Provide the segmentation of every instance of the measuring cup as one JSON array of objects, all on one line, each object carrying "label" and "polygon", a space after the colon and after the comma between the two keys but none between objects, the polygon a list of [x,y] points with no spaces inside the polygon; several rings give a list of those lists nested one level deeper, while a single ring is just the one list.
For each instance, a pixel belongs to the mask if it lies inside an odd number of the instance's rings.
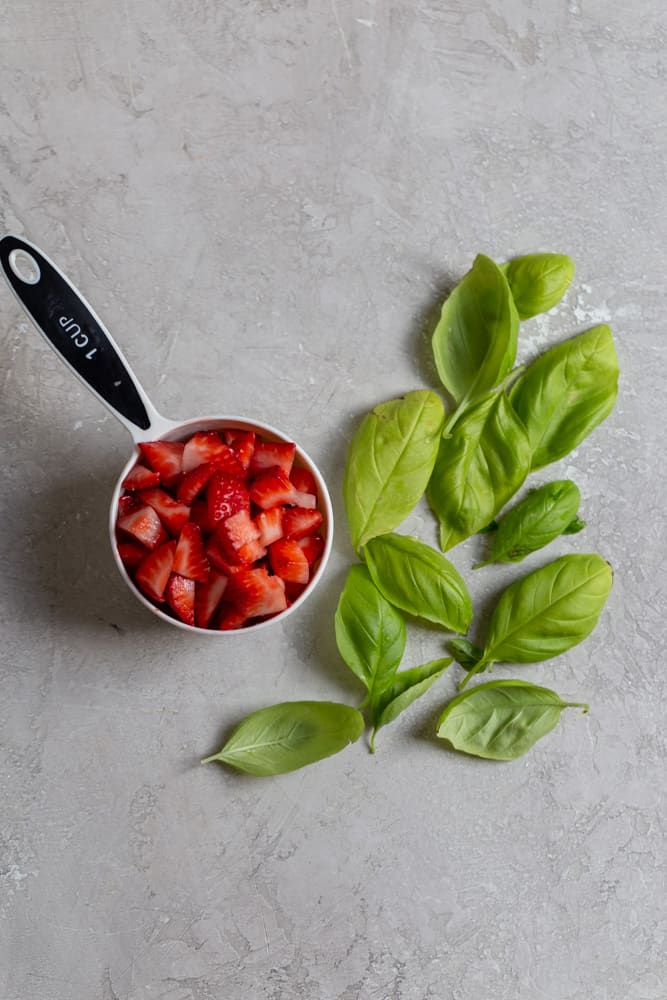
[{"label": "measuring cup", "polygon": [[8,234],[0,240],[0,262],[5,276],[16,297],[31,319],[39,332],[77,377],[131,433],[135,446],[119,477],[111,498],[108,528],[113,555],[122,578],[138,600],[161,620],[186,631],[208,635],[225,636],[255,632],[282,620],[302,604],[321,579],[330,554],[333,536],[333,515],[330,497],[322,475],[313,461],[297,444],[295,462],[312,472],[318,491],[318,505],[323,517],[324,548],[317,567],[304,591],[288,608],[273,617],[237,630],[220,631],[188,625],[172,617],[150,602],[134,584],[119,556],[115,536],[118,502],[124,479],[140,457],[138,443],[157,440],[182,441],[201,431],[220,431],[230,428],[256,432],[268,441],[290,442],[294,440],[268,424],[236,416],[204,416],[178,422],[167,419],[157,412],[115,342],[85,299],[46,255],[30,242]]}]

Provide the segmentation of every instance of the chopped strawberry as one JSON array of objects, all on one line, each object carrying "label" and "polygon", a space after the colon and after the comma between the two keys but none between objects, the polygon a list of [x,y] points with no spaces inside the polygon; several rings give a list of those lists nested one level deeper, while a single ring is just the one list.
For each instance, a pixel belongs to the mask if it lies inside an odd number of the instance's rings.
[{"label": "chopped strawberry", "polygon": [[236,436],[230,442],[225,435],[225,439],[232,449],[241,464],[243,470],[247,473],[255,449],[256,439],[255,432],[238,432]]},{"label": "chopped strawberry", "polygon": [[247,616],[241,611],[233,605],[228,603],[223,602],[222,607],[222,613],[219,618],[218,627],[219,631],[228,631],[241,629],[247,620]]},{"label": "chopped strawberry", "polygon": [[182,472],[182,460],[184,445],[180,442],[156,441],[139,443],[139,447],[147,463],[152,470],[159,473],[162,483],[168,486],[177,480]]},{"label": "chopped strawberry", "polygon": [[173,572],[180,575],[196,581],[205,582],[208,578],[210,568],[205,553],[200,528],[196,525],[189,522],[182,527],[179,537],[176,552],[174,559]]},{"label": "chopped strawberry", "polygon": [[310,565],[314,564],[321,555],[324,549],[324,538],[320,535],[312,535],[298,539],[298,543],[305,555]]},{"label": "chopped strawberry", "polygon": [[123,488],[129,490],[139,490],[160,485],[160,473],[147,469],[147,467],[137,463],[124,479],[122,483]]},{"label": "chopped strawberry", "polygon": [[259,530],[247,511],[243,510],[223,520],[216,532],[216,536],[221,547],[223,556],[228,556],[232,562],[250,564],[261,558],[266,554],[266,550],[259,541],[260,534]]},{"label": "chopped strawberry", "polygon": [[148,550],[142,545],[134,541],[119,541],[117,544],[117,550],[125,568],[129,570],[136,568],[148,554]]},{"label": "chopped strawberry", "polygon": [[206,628],[211,621],[221,601],[227,585],[227,576],[212,569],[207,581],[197,583],[195,587],[195,622],[198,627]]},{"label": "chopped strawberry", "polygon": [[207,495],[209,519],[214,522],[218,522],[242,510],[249,512],[250,508],[250,500],[248,491],[243,481],[217,469],[213,474],[207,488]]},{"label": "chopped strawberry", "polygon": [[117,525],[119,529],[131,535],[148,549],[152,550],[167,540],[167,535],[157,514],[151,506],[145,505],[132,510],[118,519]]},{"label": "chopped strawberry", "polygon": [[317,497],[313,494],[301,492],[295,489],[290,503],[301,508],[313,510],[317,508]]},{"label": "chopped strawberry", "polygon": [[224,551],[220,541],[216,534],[210,537],[206,546],[206,555],[210,565],[225,576],[229,576],[241,569],[246,568],[245,564],[235,561]]},{"label": "chopped strawberry", "polygon": [[156,511],[164,525],[172,536],[177,536],[183,526],[190,518],[190,508],[174,499],[161,489],[152,488],[142,491],[138,494],[141,500],[149,505]]},{"label": "chopped strawberry", "polygon": [[301,595],[306,588],[307,584],[303,584],[291,582],[285,582],[285,593],[289,605],[293,604]]},{"label": "chopped strawberry", "polygon": [[268,546],[283,536],[282,517],[283,519],[283,508],[279,507],[275,507],[265,511],[261,511],[254,520],[259,532],[259,541],[262,546]]},{"label": "chopped strawberry", "polygon": [[279,468],[273,468],[268,471],[262,473],[255,479],[250,488],[250,498],[259,507],[264,510],[286,503],[291,503],[294,493],[294,489],[286,473]]},{"label": "chopped strawberry", "polygon": [[286,582],[301,584],[305,584],[309,581],[310,569],[309,564],[306,556],[296,540],[284,538],[278,540],[269,547],[269,555],[271,566],[274,572]]},{"label": "chopped strawberry", "polygon": [[257,439],[250,463],[250,473],[254,475],[263,471],[276,467],[280,468],[286,476],[290,475],[295,455],[296,447],[295,443],[262,441]]},{"label": "chopped strawberry", "polygon": [[226,596],[247,619],[277,613],[286,609],[287,605],[283,581],[278,576],[270,576],[265,568],[251,568],[238,572],[229,578]]},{"label": "chopped strawberry", "polygon": [[194,602],[195,598],[195,581],[184,577],[172,572],[166,588],[166,600],[170,607],[181,621],[189,625],[195,626]]},{"label": "chopped strawberry", "polygon": [[139,509],[142,505],[136,496],[128,494],[124,494],[119,497],[118,506],[118,520],[132,511]]},{"label": "chopped strawberry", "polygon": [[186,444],[183,455],[183,470],[186,474],[202,464],[214,463],[230,474],[243,475],[243,468],[238,459],[230,447],[222,441],[218,433],[214,431],[196,433]]},{"label": "chopped strawberry", "polygon": [[217,523],[210,520],[208,509],[208,504],[203,500],[197,500],[192,504],[190,517],[192,522],[199,526],[203,534],[208,534],[214,531]]},{"label": "chopped strawberry", "polygon": [[178,487],[177,498],[180,502],[188,506],[192,504],[195,499],[204,488],[210,479],[215,467],[212,463],[205,463],[199,465],[186,474]]},{"label": "chopped strawberry", "polygon": [[145,557],[136,572],[135,580],[137,585],[147,597],[159,603],[164,601],[164,592],[170,577],[177,542],[173,541],[168,541]]},{"label": "chopped strawberry", "polygon": [[317,487],[314,475],[310,470],[300,466],[294,466],[290,473],[290,479],[295,489],[300,492],[311,494],[317,497]]},{"label": "chopped strawberry", "polygon": [[305,537],[312,534],[319,528],[323,521],[322,514],[316,510],[311,510],[300,507],[294,507],[283,510],[283,531],[286,538],[293,539],[297,539]]}]

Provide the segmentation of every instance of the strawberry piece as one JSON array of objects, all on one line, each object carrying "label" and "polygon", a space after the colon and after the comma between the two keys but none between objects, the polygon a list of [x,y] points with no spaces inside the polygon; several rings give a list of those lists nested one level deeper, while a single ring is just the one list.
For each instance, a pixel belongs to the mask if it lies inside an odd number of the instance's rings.
[{"label": "strawberry piece", "polygon": [[247,616],[241,611],[231,604],[227,604],[223,602],[222,611],[218,624],[218,629],[222,631],[241,629],[247,620]]},{"label": "strawberry piece", "polygon": [[142,505],[136,496],[128,494],[124,494],[119,497],[118,506],[118,519],[119,519],[132,511],[139,509]]},{"label": "strawberry piece", "polygon": [[275,573],[287,583],[305,584],[309,581],[310,569],[309,564],[306,556],[296,540],[285,538],[278,540],[269,547],[269,555],[271,566]]},{"label": "strawberry piece", "polygon": [[167,535],[157,514],[151,506],[145,505],[132,510],[118,519],[117,525],[119,529],[131,535],[148,549],[152,550],[167,540]]},{"label": "strawberry piece", "polygon": [[298,539],[298,543],[305,555],[310,565],[314,564],[321,555],[324,549],[324,540],[321,535],[312,535]]},{"label": "strawberry piece", "polygon": [[162,483],[168,486],[177,480],[182,471],[182,460],[184,445],[180,442],[156,441],[139,443],[139,447],[147,463],[152,470],[159,473]]},{"label": "strawberry piece", "polygon": [[198,627],[207,628],[220,604],[227,585],[227,576],[211,569],[208,580],[204,582],[198,582],[195,587],[195,622]]},{"label": "strawberry piece", "polygon": [[285,582],[285,590],[288,606],[293,604],[304,591],[306,588],[307,584],[302,584],[290,582]]},{"label": "strawberry piece", "polygon": [[130,570],[137,567],[149,553],[145,547],[134,541],[119,541],[117,544],[118,553],[126,569]]},{"label": "strawberry piece", "polygon": [[170,607],[181,621],[191,626],[195,626],[195,613],[194,609],[195,593],[195,581],[184,577],[172,572],[166,588],[166,600]]},{"label": "strawberry piece", "polygon": [[244,482],[220,470],[216,470],[210,479],[207,490],[208,512],[210,521],[218,522],[240,511],[250,511],[250,498]]},{"label": "strawberry piece", "polygon": [[206,555],[210,565],[225,576],[229,576],[241,569],[246,568],[245,564],[236,562],[223,549],[219,538],[214,533],[208,541],[206,548]]},{"label": "strawberry piece", "polygon": [[250,497],[253,502],[262,509],[266,510],[279,505],[292,502],[295,491],[286,473],[279,468],[275,467],[261,474],[255,479],[250,488]]},{"label": "strawberry piece", "polygon": [[159,603],[164,601],[164,592],[170,577],[177,543],[169,540],[147,556],[138,567],[135,578],[136,584],[148,598]]},{"label": "strawberry piece", "polygon": [[295,489],[300,492],[311,494],[317,497],[317,487],[314,475],[310,470],[299,466],[294,466],[290,473],[290,479]]},{"label": "strawberry piece", "polygon": [[146,469],[148,468],[138,463],[128,474],[122,482],[122,488],[129,490],[139,490],[160,485],[160,473]]},{"label": "strawberry piece", "polygon": [[259,531],[259,541],[262,546],[268,546],[283,536],[282,518],[283,516],[283,508],[279,507],[274,507],[269,510],[260,512],[254,520],[255,524]]},{"label": "strawberry piece", "polygon": [[190,508],[174,499],[161,489],[153,488],[142,491],[138,494],[141,500],[154,509],[169,532],[173,536],[177,536],[184,525],[190,518]]},{"label": "strawberry piece", "polygon": [[215,463],[231,474],[242,475],[243,469],[231,448],[222,441],[218,433],[214,431],[196,433],[185,445],[183,456],[183,470],[186,474],[202,464],[207,463]]},{"label": "strawberry piece", "polygon": [[178,501],[188,506],[192,504],[195,499],[204,488],[213,474],[215,467],[212,463],[205,463],[198,466],[187,473],[178,487],[177,496]]},{"label": "strawberry piece", "polygon": [[254,453],[256,441],[256,436],[254,432],[237,431],[230,439],[225,431],[225,440],[231,447],[242,467],[244,472],[248,471],[252,457]]},{"label": "strawberry piece", "polygon": [[296,451],[295,443],[275,442],[258,440],[255,444],[254,452],[250,462],[250,474],[256,474],[274,467],[280,468],[286,476],[290,475]]},{"label": "strawberry piece", "polygon": [[292,498],[291,503],[296,506],[301,508],[313,510],[317,508],[317,497],[313,494],[301,492],[295,489]]},{"label": "strawberry piece", "polygon": [[228,581],[227,595],[236,608],[240,612],[247,618],[276,614],[286,609],[287,603],[283,581],[278,576],[269,576],[265,567],[246,569],[234,574]]},{"label": "strawberry piece", "polygon": [[283,532],[285,537],[289,539],[297,539],[305,537],[312,534],[319,528],[323,521],[323,515],[317,510],[312,510],[301,507],[287,508],[283,513]]},{"label": "strawberry piece", "polygon": [[174,559],[173,572],[180,575],[196,581],[205,582],[208,578],[210,568],[205,553],[200,529],[197,525],[187,522],[181,530]]},{"label": "strawberry piece", "polygon": [[220,525],[216,534],[223,556],[227,556],[234,563],[250,564],[261,558],[266,554],[266,550],[259,541],[260,534],[259,530],[247,511],[242,510],[224,520]]},{"label": "strawberry piece", "polygon": [[203,534],[209,534],[215,530],[216,526],[216,522],[211,521],[208,510],[208,504],[203,500],[197,500],[192,504],[190,517],[192,522],[199,526]]}]

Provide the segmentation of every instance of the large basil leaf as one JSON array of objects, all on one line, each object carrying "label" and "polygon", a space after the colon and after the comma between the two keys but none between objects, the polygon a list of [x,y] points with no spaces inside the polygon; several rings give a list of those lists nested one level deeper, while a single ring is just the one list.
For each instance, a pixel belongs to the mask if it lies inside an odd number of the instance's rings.
[{"label": "large basil leaf", "polygon": [[427,492],[429,502],[440,523],[440,547],[446,551],[464,539],[486,527],[524,481],[530,466],[531,451],[524,425],[517,417],[503,390],[489,395],[465,411],[456,424],[450,436],[443,437]]},{"label": "large basil leaf", "polygon": [[549,253],[539,253],[519,257],[501,266],[509,285],[520,320],[524,320],[549,310],[559,302],[567,290],[574,276],[575,268],[572,260],[568,255]]},{"label": "large basil leaf", "polygon": [[394,674],[400,663],[406,643],[406,627],[402,615],[379,591],[365,566],[356,565],[351,568],[339,600],[335,616],[335,635],[340,654],[350,668],[366,687],[370,691],[377,682]]},{"label": "large basil leaf", "polygon": [[392,530],[408,515],[424,493],[433,468],[444,421],[444,409],[441,399],[431,391],[419,390],[378,406],[363,419],[349,446],[343,484],[344,500],[353,545],[358,551],[370,538]]},{"label": "large basil leaf", "polygon": [[500,760],[513,760],[524,754],[542,737],[555,727],[563,710],[568,707],[581,708],[584,713],[588,711],[588,704],[565,702],[553,691],[522,680],[499,680],[479,685],[453,699],[447,706],[439,720],[437,735],[446,740],[457,750],[479,757]]},{"label": "large basil leaf", "polygon": [[498,266],[486,256],[478,254],[470,270],[445,301],[432,341],[435,363],[441,381],[459,406],[463,401],[468,402],[496,386],[512,368],[516,355],[519,320],[507,280]]},{"label": "large basil leaf", "polygon": [[530,493],[521,501],[500,521],[498,529],[493,535],[489,557],[481,566],[496,562],[519,562],[531,553],[545,546],[566,531],[573,533],[572,525],[580,503],[580,491],[570,479],[548,483]]},{"label": "large basil leaf", "polygon": [[618,364],[610,328],[606,325],[600,325],[548,350],[534,361],[515,381],[510,391],[510,400],[516,412],[525,425],[532,450],[531,469],[538,469],[565,456],[583,440],[612,410],[617,396]]},{"label": "large basil leaf", "polygon": [[375,737],[378,730],[393,721],[410,705],[428,690],[452,663],[452,658],[432,660],[425,664],[396,674],[383,686],[378,686],[372,695],[369,705],[371,722],[373,726],[371,741],[371,749],[374,753]]},{"label": "large basil leaf", "polygon": [[281,703],[252,713],[240,723],[222,749],[201,762],[219,761],[256,776],[266,776],[284,773],[300,768],[336,753],[359,738],[364,728],[364,718],[357,710],[343,704],[314,701]]},{"label": "large basil leaf", "polygon": [[424,543],[412,538],[392,533],[371,540],[365,547],[364,552],[370,574],[377,587],[392,604],[413,616],[424,619],[456,632],[467,632],[472,618],[472,604],[466,584],[456,569],[443,555]]}]

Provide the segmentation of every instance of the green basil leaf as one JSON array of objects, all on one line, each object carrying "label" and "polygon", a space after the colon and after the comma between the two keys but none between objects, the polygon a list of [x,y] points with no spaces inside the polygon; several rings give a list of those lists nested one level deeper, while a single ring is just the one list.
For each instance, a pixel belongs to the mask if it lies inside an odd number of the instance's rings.
[{"label": "green basil leaf", "polygon": [[577,516],[568,525],[562,533],[567,535],[571,534],[576,534],[582,531],[586,526],[586,521]]},{"label": "green basil leaf", "polygon": [[532,452],[531,469],[538,469],[565,456],[583,440],[612,410],[617,396],[618,364],[610,328],[605,325],[600,325],[546,351],[519,375],[510,390],[510,401],[526,428]]},{"label": "green basil leaf", "polygon": [[447,645],[448,650],[452,655],[455,661],[466,670],[472,670],[483,657],[483,650],[468,640],[462,638],[458,638],[450,641]]},{"label": "green basil leaf", "polygon": [[507,280],[498,266],[486,256],[478,254],[471,269],[453,291],[443,305],[440,319],[433,336],[432,343],[435,362],[440,379],[457,404],[474,399],[496,386],[513,367],[516,355],[519,320]]},{"label": "green basil leaf", "polygon": [[432,391],[418,390],[378,406],[363,419],[349,446],[343,484],[344,501],[353,545],[357,551],[372,537],[391,531],[405,519],[424,493],[433,468],[444,421],[444,408],[441,399]]},{"label": "green basil leaf", "polygon": [[507,279],[520,319],[524,320],[551,309],[560,301],[567,290],[574,276],[575,268],[572,259],[567,255],[551,253],[539,253],[518,257],[500,267]]},{"label": "green basil leaf", "polygon": [[531,451],[526,432],[521,421],[517,417],[503,390],[486,397],[465,411],[448,437],[443,436],[426,496],[440,523],[440,543],[443,552],[487,526],[522,484],[530,467]]},{"label": "green basil leaf", "polygon": [[373,733],[371,739],[371,749],[374,753],[375,735],[379,729],[395,720],[404,710],[428,690],[452,663],[451,657],[431,661],[423,665],[395,674],[388,684],[375,691],[370,701],[370,716],[373,727]]},{"label": "green basil leaf", "polygon": [[520,680],[499,680],[479,685],[453,699],[446,707],[438,723],[437,735],[451,744],[455,749],[474,756],[499,760],[513,760],[524,754],[542,737],[555,727],[563,710],[568,707],[581,708],[584,713],[588,711],[588,704],[563,701],[554,691]]},{"label": "green basil leaf", "polygon": [[578,488],[570,479],[548,483],[530,493],[521,501],[500,521],[499,528],[492,541],[489,558],[477,566],[482,566],[495,562],[519,562],[531,553],[543,547],[568,530],[577,512],[580,501],[580,493]]},{"label": "green basil leaf", "polygon": [[365,566],[356,565],[351,568],[339,600],[335,616],[335,632],[338,649],[343,659],[368,690],[379,680],[395,673],[402,658],[406,642],[406,627],[402,615],[379,591]]},{"label": "green basil leaf", "polygon": [[245,718],[236,728],[227,742],[218,753],[206,758],[202,762],[219,761],[256,776],[266,776],[290,772],[334,754],[359,738],[364,728],[364,717],[355,709],[339,703],[313,701],[282,703],[256,711]]},{"label": "green basil leaf", "polygon": [[466,584],[456,569],[443,555],[424,543],[412,538],[392,533],[370,540],[364,550],[369,571],[374,582],[383,595],[395,606],[416,617],[424,619],[456,632],[466,632],[472,618],[472,604]]}]

